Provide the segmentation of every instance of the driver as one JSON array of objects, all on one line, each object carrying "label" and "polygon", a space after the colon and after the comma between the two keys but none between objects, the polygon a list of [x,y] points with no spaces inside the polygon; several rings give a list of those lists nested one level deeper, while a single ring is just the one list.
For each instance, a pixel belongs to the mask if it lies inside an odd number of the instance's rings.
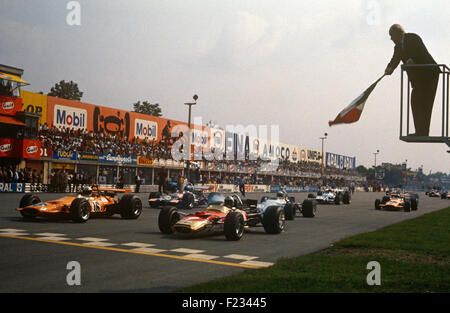
[{"label": "driver", "polygon": [[90,187],[84,187],[81,192],[82,197],[83,196],[90,197],[92,194],[92,188]]},{"label": "driver", "polygon": [[234,206],[234,199],[232,197],[228,196],[227,196],[224,201],[224,205],[229,208],[233,208]]}]

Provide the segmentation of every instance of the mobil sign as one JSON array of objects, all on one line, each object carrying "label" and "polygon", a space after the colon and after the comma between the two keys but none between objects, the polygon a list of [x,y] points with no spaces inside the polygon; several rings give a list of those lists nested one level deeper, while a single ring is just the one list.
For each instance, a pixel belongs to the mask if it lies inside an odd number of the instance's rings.
[{"label": "mobil sign", "polygon": [[139,119],[137,117],[135,120],[135,137],[141,139],[145,139],[156,140],[157,138],[158,130],[158,126],[157,122]]},{"label": "mobil sign", "polygon": [[55,105],[54,108],[53,125],[56,127],[63,127],[77,129],[87,129],[87,110],[79,108],[72,107],[60,105]]}]

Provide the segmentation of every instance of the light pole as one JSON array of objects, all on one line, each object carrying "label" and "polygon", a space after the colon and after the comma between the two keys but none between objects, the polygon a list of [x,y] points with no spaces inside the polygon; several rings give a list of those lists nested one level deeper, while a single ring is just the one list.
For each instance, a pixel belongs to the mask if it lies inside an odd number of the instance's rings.
[{"label": "light pole", "polygon": [[191,181],[190,176],[190,169],[191,149],[191,107],[196,104],[197,98],[198,100],[198,95],[194,94],[193,98],[195,102],[184,103],[184,104],[189,106],[188,117],[188,142],[187,146],[188,150],[187,171],[187,177],[189,182]]},{"label": "light pole", "polygon": [[329,134],[325,133],[324,132],[324,137],[320,137],[320,138],[322,141],[322,150],[321,154],[322,162],[322,177],[324,174],[324,140],[327,139],[327,135]]},{"label": "light pole", "polygon": [[374,154],[373,152],[374,156],[374,167],[376,170],[376,159],[377,153],[378,155],[380,151],[378,149]]}]

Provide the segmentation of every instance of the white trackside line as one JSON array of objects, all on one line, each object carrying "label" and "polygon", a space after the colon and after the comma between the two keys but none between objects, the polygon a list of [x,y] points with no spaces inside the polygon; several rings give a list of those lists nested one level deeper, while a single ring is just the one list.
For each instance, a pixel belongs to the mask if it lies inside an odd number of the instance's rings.
[{"label": "white trackside line", "polygon": [[184,257],[196,259],[201,259],[210,260],[219,258],[219,256],[215,256],[200,254],[187,254],[189,255],[185,255]]},{"label": "white trackside line", "polygon": [[26,232],[26,230],[14,229],[0,229],[0,232],[12,232],[10,233],[17,232]]},{"label": "white trackside line", "polygon": [[77,238],[77,240],[84,241],[93,242],[108,241],[109,239],[98,238],[92,237],[84,237],[82,238]]},{"label": "white trackside line", "polygon": [[258,258],[258,257],[243,255],[233,254],[228,255],[224,256],[224,258],[228,258],[232,259],[241,260],[250,261]]},{"label": "white trackside line", "polygon": [[66,238],[58,236],[48,236],[46,237],[40,237],[39,239],[54,241],[58,241],[71,240],[71,238]]},{"label": "white trackside line", "polygon": [[267,262],[253,261],[245,261],[238,264],[247,265],[262,267],[268,267],[273,265],[274,263]]},{"label": "white trackside line", "polygon": [[37,233],[39,234],[34,234],[38,236],[53,237],[62,236],[66,236],[65,234],[55,233]]},{"label": "white trackside line", "polygon": [[176,252],[192,254],[198,254],[206,251],[204,250],[187,249],[183,248],[179,248],[170,250],[172,252]]},{"label": "white trackside line", "polygon": [[114,246],[118,244],[103,242],[98,241],[95,241],[91,242],[83,243],[86,245],[97,246],[101,247],[105,247]]},{"label": "white trackside line", "polygon": [[167,251],[167,250],[151,248],[137,248],[135,249],[131,249],[131,251],[135,251],[151,253],[159,253]]},{"label": "white trackside line", "polygon": [[128,243],[124,243],[120,245],[128,246],[132,247],[145,248],[153,246],[156,246],[153,244],[142,243],[136,242],[132,242]]}]

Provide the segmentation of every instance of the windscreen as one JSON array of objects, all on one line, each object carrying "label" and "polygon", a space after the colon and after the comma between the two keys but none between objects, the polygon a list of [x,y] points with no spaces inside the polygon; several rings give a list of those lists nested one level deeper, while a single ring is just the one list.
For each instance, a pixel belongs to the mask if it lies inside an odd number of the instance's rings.
[{"label": "windscreen", "polygon": [[208,205],[212,205],[217,204],[219,205],[224,203],[225,197],[223,194],[215,192],[211,193],[210,193],[208,197]]}]

